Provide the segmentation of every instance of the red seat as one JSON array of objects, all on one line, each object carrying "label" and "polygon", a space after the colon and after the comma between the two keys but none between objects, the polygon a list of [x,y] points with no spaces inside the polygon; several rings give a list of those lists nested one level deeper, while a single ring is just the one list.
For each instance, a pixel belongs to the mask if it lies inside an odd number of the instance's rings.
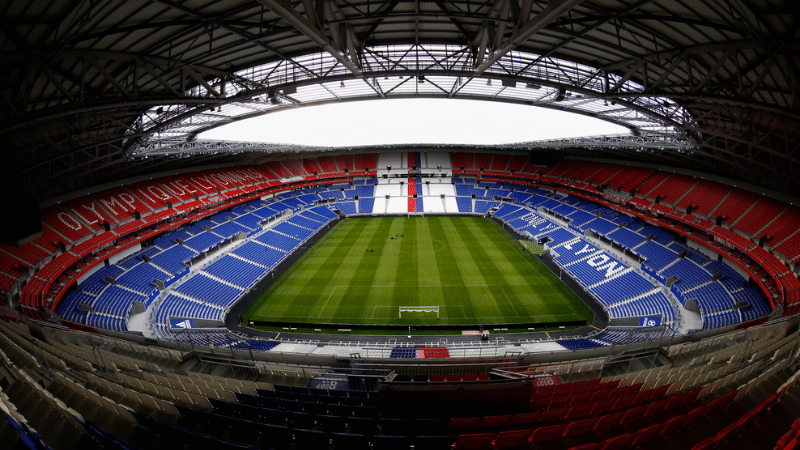
[{"label": "red seat", "polygon": [[686,420],[684,423],[685,425],[689,425],[693,423],[700,418],[701,418],[706,410],[706,406],[699,406],[689,411],[686,415]]},{"label": "red seat", "polygon": [[738,390],[734,390],[729,392],[724,396],[723,396],[720,404],[720,408],[725,408],[731,404],[735,398],[738,393]]},{"label": "red seat", "polygon": [[531,412],[515,414],[512,418],[511,425],[523,425],[535,423],[539,423],[542,414],[539,410],[534,412]]},{"label": "red seat", "polygon": [[451,382],[457,382],[462,380],[462,376],[459,374],[448,374],[446,377],[446,381]]},{"label": "red seat", "polygon": [[505,431],[497,434],[493,444],[493,448],[498,449],[511,449],[526,448],[528,440],[533,432],[533,429],[526,429],[520,430]]},{"label": "red seat", "polygon": [[478,375],[478,380],[481,381],[488,381],[490,378],[490,374],[488,373],[482,373]]},{"label": "red seat", "polygon": [[549,410],[561,408],[565,408],[569,406],[571,399],[568,395],[564,397],[554,397],[550,402],[547,408]]},{"label": "red seat", "polygon": [[480,417],[470,417],[468,418],[450,418],[448,424],[448,429],[478,429],[480,422]]},{"label": "red seat", "polygon": [[478,374],[470,373],[464,374],[463,381],[477,381],[478,379]]},{"label": "red seat", "polygon": [[559,408],[557,409],[547,410],[543,412],[540,421],[543,422],[551,422],[560,421],[564,419],[566,415],[569,410],[568,408]]},{"label": "red seat", "polygon": [[532,400],[529,407],[529,411],[538,411],[540,412],[545,410],[548,406],[550,402],[550,398],[538,398]]},{"label": "red seat", "polygon": [[635,407],[638,406],[643,405],[650,402],[654,393],[653,389],[648,391],[644,391],[637,393],[631,405]]},{"label": "red seat", "polygon": [[740,429],[735,422],[727,426],[718,432],[714,439],[714,448],[718,448],[732,437],[738,433]]},{"label": "red seat", "polygon": [[654,401],[662,399],[667,393],[670,387],[670,386],[666,385],[660,387],[653,390],[653,394],[650,401]]},{"label": "red seat", "polygon": [[567,414],[566,419],[569,420],[581,419],[588,416],[590,412],[594,405],[590,404],[584,404],[582,405],[574,406],[569,409]]},{"label": "red seat", "polygon": [[567,427],[566,427],[562,436],[564,438],[581,435],[592,430],[598,420],[597,418],[591,418],[589,419],[580,420],[568,423]]},{"label": "red seat", "polygon": [[571,397],[569,404],[570,407],[580,405],[584,405],[589,403],[592,398],[593,393],[586,393],[579,395]]},{"label": "red seat", "polygon": [[615,411],[624,410],[630,407],[635,397],[635,393],[631,395],[627,395],[616,400],[616,401],[611,409]]},{"label": "red seat", "polygon": [[605,400],[594,404],[594,405],[590,412],[591,416],[601,415],[605,414],[611,410],[615,403],[617,399],[608,399],[610,400]]},{"label": "red seat", "polygon": [[663,412],[668,401],[667,399],[663,399],[658,401],[654,402],[647,406],[643,418],[651,417],[660,413]]},{"label": "red seat", "polygon": [[712,436],[700,442],[693,447],[692,446],[692,450],[709,450],[713,448],[714,444],[714,437]]},{"label": "red seat", "polygon": [[630,423],[639,419],[642,417],[646,409],[643,405],[639,407],[633,408],[626,411],[623,417],[620,422],[620,426],[625,424]]},{"label": "red seat", "polygon": [[610,390],[603,390],[594,393],[590,401],[593,404],[598,402],[607,400],[612,391]]},{"label": "red seat", "polygon": [[433,382],[443,382],[445,379],[445,375],[441,374],[433,374],[429,376],[430,381]]},{"label": "red seat", "polygon": [[618,412],[616,413],[608,414],[599,418],[594,427],[592,431],[599,431],[607,429],[618,425],[623,416],[624,416],[625,412]]},{"label": "red seat", "polygon": [[686,421],[686,415],[679,415],[669,419],[664,423],[664,427],[659,434],[659,437],[667,435],[677,430],[683,426]]},{"label": "red seat", "polygon": [[482,418],[480,422],[479,428],[501,427],[510,425],[512,419],[512,415],[508,415],[488,416]]},{"label": "red seat", "polygon": [[549,441],[559,437],[562,435],[566,427],[566,424],[559,424],[555,425],[540,427],[535,429],[529,439],[528,443],[532,444]]},{"label": "red seat", "polygon": [[633,447],[646,443],[655,438],[660,434],[662,430],[665,426],[665,424],[654,424],[639,430],[635,435],[635,437],[631,445]]},{"label": "red seat", "polygon": [[456,437],[453,447],[454,450],[458,449],[467,450],[489,450],[492,446],[492,442],[495,436],[495,433],[481,433],[479,434],[474,434],[460,435]]},{"label": "red seat", "polygon": [[623,449],[629,447],[634,439],[634,435],[629,433],[624,434],[610,438],[606,440],[600,450],[612,450]]},{"label": "red seat", "polygon": [[611,390],[611,391],[608,398],[619,398],[624,396],[629,387],[630,386],[623,386],[621,387],[617,387]]},{"label": "red seat", "polygon": [[722,398],[719,398],[712,401],[707,405],[706,406],[701,417],[706,417],[716,412],[720,407],[722,403]]},{"label": "red seat", "polygon": [[681,405],[684,404],[684,400],[688,393],[682,393],[684,394],[679,394],[668,398],[667,404],[665,405],[664,410],[666,411]]},{"label": "red seat", "polygon": [[695,401],[700,393],[702,389],[702,387],[700,388],[696,388],[686,393],[685,398],[684,396],[683,404],[687,404]]}]

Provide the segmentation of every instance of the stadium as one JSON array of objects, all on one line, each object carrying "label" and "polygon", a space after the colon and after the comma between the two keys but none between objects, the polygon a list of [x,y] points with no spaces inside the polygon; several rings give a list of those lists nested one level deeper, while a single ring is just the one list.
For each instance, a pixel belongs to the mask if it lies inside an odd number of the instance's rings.
[{"label": "stadium", "polygon": [[[556,449],[795,449],[800,425],[798,362],[800,355],[800,219],[797,151],[800,147],[798,14],[793,2],[752,0],[349,1],[201,0],[6,1],[0,13],[0,126],[4,217],[0,229],[0,361],[0,441],[8,449]],[[320,141],[283,142],[279,125],[259,127],[260,142],[211,134],[256,120],[343,106],[410,101],[474,102],[484,106],[455,123],[433,118],[436,133],[503,135],[511,128],[545,128],[545,116],[529,124],[493,117],[495,106],[542,111],[574,130],[567,136],[513,140],[334,144],[336,137],[366,135],[368,117],[329,114],[299,121],[295,135]],[[583,119],[614,126],[615,133],[585,134]],[[426,112],[397,109],[390,125]]]}]

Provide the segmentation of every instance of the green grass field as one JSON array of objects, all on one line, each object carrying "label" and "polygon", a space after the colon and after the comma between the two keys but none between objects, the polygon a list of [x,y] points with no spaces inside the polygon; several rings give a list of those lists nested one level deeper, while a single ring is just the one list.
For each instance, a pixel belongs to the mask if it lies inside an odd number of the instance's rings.
[{"label": "green grass field", "polygon": [[[245,321],[274,321],[320,323],[409,325],[436,324],[495,324],[585,320],[591,323],[593,313],[561,281],[493,221],[476,217],[389,217],[348,219],[341,222],[308,251],[248,308],[244,315]],[[403,319],[398,318],[399,306],[440,306],[440,319],[426,313],[403,313]]]}]

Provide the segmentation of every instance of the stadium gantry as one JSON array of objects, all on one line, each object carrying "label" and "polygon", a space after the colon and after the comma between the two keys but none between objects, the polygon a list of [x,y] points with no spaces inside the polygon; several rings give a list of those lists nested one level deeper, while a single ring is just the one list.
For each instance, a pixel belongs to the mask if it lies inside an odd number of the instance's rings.
[{"label": "stadium gantry", "polygon": [[[424,1],[110,0],[97,2],[39,0],[1,5],[0,136],[3,140],[4,224],[0,239],[0,405],[7,419],[0,431],[7,448],[440,449],[795,448],[800,421],[798,402],[800,209],[792,205],[798,192],[798,14],[789,1],[734,0],[690,2],[677,0]],[[329,318],[322,310],[348,293],[325,295],[322,306],[294,299],[255,315],[262,294],[300,259],[344,257],[326,248],[333,230],[370,216],[417,224],[433,216],[462,226],[464,243],[485,234],[460,219],[466,215],[500,233],[497,245],[541,269],[565,296],[576,295],[595,315],[549,312],[528,309],[535,293],[485,286],[485,278],[522,279],[531,271],[485,257],[494,249],[465,249],[453,270],[483,279],[470,284],[495,315],[446,305],[445,297],[414,305],[401,296],[365,322],[343,307]],[[629,134],[488,145],[389,145],[352,148],[203,140],[200,133],[230,123],[302,106],[396,98],[472,99],[542,107],[598,118],[630,130]],[[360,268],[383,249],[358,244]],[[372,297],[360,293],[346,301],[370,308]],[[344,123],[342,133],[357,133],[359,123]]]}]

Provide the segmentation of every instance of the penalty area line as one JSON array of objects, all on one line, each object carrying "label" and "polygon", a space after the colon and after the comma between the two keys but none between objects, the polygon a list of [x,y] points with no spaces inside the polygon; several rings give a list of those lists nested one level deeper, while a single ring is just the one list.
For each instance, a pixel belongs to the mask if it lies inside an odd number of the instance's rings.
[{"label": "penalty area line", "polygon": [[328,298],[317,316],[317,318],[320,318],[322,313],[326,307],[330,299],[338,286],[337,284],[336,286],[334,286]]}]

